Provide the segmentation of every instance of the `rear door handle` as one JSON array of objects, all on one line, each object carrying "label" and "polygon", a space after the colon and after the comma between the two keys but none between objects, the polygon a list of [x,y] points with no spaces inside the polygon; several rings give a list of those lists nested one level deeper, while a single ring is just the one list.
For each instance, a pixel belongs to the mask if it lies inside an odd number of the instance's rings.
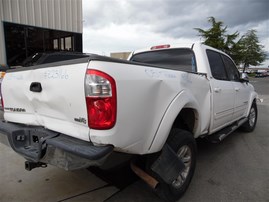
[{"label": "rear door handle", "polygon": [[42,90],[42,88],[41,83],[37,82],[32,82],[30,86],[30,91],[35,92],[41,92]]},{"label": "rear door handle", "polygon": [[221,90],[221,88],[214,88],[214,92],[219,93]]},{"label": "rear door handle", "polygon": [[238,88],[234,88],[236,89],[234,90],[238,92],[240,89]]}]

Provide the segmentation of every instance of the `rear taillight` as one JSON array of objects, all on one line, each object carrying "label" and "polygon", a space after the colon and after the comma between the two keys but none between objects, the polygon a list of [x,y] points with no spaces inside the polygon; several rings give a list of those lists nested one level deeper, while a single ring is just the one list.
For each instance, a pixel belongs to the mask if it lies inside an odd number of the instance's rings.
[{"label": "rear taillight", "polygon": [[2,94],[2,84],[1,86],[2,82],[1,80],[0,83],[0,93],[1,105],[4,110],[4,102]]},{"label": "rear taillight", "polygon": [[85,83],[85,91],[87,108],[88,118],[88,124],[90,128],[95,129],[110,129],[114,126],[116,122],[117,102],[116,89],[116,85],[115,81],[112,77],[105,73],[97,70],[87,70],[86,74]]}]

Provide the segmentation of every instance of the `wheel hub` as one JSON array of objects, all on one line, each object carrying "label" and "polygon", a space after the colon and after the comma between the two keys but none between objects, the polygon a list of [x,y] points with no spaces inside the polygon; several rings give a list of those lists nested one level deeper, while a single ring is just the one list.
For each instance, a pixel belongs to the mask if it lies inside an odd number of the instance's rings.
[{"label": "wheel hub", "polygon": [[251,108],[250,114],[249,117],[249,124],[252,128],[254,126],[256,118],[256,113],[254,108]]},{"label": "wheel hub", "polygon": [[185,146],[180,147],[177,153],[178,158],[180,158],[184,164],[185,166],[184,170],[178,175],[177,179],[172,182],[172,186],[175,188],[179,188],[183,185],[187,178],[189,174],[191,166],[192,157],[191,148],[187,145],[183,145]]}]

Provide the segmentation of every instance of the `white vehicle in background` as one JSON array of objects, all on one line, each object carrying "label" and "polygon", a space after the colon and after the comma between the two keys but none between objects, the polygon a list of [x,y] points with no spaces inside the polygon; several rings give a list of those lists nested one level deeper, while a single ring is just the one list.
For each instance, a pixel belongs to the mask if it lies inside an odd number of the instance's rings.
[{"label": "white vehicle in background", "polygon": [[267,77],[268,75],[268,71],[264,70],[257,70],[255,77]]},{"label": "white vehicle in background", "polygon": [[[254,131],[257,119],[256,93],[244,73],[240,74],[230,57],[223,52],[199,43],[180,46],[156,46],[146,50],[133,52],[128,61],[93,55],[88,58],[17,69],[8,71],[2,83],[2,91],[4,107],[4,121],[0,123],[0,138],[2,142],[8,144],[18,153],[27,159],[25,166],[28,170],[48,164],[54,165],[67,170],[72,170],[84,168],[91,166],[110,167],[121,163],[115,156],[130,154],[133,158],[131,166],[134,171],[152,187],[157,190],[158,195],[168,200],[176,200],[185,192],[194,173],[196,158],[196,137],[206,138],[213,142],[219,142],[239,127],[247,132]],[[106,165],[112,157],[114,165]]]}]

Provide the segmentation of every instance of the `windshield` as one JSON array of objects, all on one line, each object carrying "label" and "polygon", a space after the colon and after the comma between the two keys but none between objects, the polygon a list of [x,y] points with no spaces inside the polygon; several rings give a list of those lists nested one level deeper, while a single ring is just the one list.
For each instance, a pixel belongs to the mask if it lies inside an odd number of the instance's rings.
[{"label": "windshield", "polygon": [[131,61],[149,64],[158,66],[159,67],[163,68],[176,70],[190,72],[196,72],[196,66],[195,57],[193,52],[191,49],[183,48],[179,49],[169,49],[154,51],[145,52],[136,54],[130,59]]}]

